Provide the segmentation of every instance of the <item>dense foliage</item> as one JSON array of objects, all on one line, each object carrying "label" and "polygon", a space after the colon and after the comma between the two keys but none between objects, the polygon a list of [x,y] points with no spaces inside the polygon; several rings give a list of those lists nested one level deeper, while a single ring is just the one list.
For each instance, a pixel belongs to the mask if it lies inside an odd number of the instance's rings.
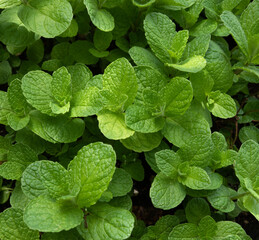
[{"label": "dense foliage", "polygon": [[[28,0],[0,0],[0,128],[0,200],[2,211],[0,215],[0,240],[57,240],[61,239],[114,240],[133,239],[150,240],[220,240],[247,240],[251,239],[235,220],[240,213],[249,212],[259,221],[259,131],[257,127],[259,119],[259,102],[257,88],[259,77],[259,0]],[[134,200],[138,192],[135,188],[141,181],[150,182],[149,196],[155,209],[171,210],[150,227],[134,213]]]}]

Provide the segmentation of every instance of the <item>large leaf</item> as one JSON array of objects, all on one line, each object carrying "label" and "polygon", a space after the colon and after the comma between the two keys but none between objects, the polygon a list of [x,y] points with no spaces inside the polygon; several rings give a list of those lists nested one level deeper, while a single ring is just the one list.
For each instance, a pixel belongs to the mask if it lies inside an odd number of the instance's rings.
[{"label": "large leaf", "polygon": [[19,17],[25,26],[30,30],[46,38],[53,38],[59,35],[66,30],[69,26],[72,20],[73,15],[72,10],[70,3],[66,0],[57,0],[53,1],[49,0],[31,0],[30,2],[20,7],[18,14]]}]

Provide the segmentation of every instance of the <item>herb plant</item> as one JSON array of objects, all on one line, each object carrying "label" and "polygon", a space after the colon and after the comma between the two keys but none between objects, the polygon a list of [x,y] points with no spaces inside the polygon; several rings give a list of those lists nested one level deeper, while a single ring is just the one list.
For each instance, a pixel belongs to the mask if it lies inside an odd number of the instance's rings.
[{"label": "herb plant", "polygon": [[[258,114],[259,104],[257,86],[259,79],[259,0],[60,0],[0,0],[0,201],[1,205],[0,222],[0,240],[57,240],[61,239],[78,240],[137,240],[192,240],[228,240],[247,240],[252,239],[237,222],[238,217],[247,212],[259,220],[259,145]],[[141,183],[150,186],[149,193],[141,203],[141,207],[145,209],[146,202],[152,202],[153,208],[160,213],[151,224],[142,220],[136,209],[137,192]]]}]

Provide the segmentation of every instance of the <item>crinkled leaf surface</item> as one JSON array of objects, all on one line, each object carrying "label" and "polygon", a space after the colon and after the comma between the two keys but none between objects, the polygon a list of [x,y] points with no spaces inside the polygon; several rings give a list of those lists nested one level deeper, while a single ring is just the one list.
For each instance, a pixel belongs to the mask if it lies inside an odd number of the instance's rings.
[{"label": "crinkled leaf surface", "polygon": [[89,210],[90,214],[87,218],[87,222],[89,231],[93,239],[100,240],[122,240],[128,238],[130,235],[134,226],[134,219],[131,213],[125,209],[113,207],[107,204],[101,203],[96,204],[98,205],[92,206]]},{"label": "crinkled leaf surface", "polygon": [[162,208],[160,209],[168,210],[173,208],[179,205],[184,199],[186,195],[185,189],[183,185],[182,185],[176,180],[174,180],[168,177],[162,173],[158,173],[153,182],[150,189],[150,195],[153,205],[157,208]]},{"label": "crinkled leaf surface", "polygon": [[103,192],[107,189],[115,170],[116,155],[113,149],[110,145],[104,144],[100,142],[96,142],[88,145],[84,147],[80,150],[75,158],[70,162],[69,166],[69,170],[72,180],[72,185],[80,185],[80,191],[77,197],[77,203],[79,207],[88,207],[96,203],[96,202],[101,196]]},{"label": "crinkled leaf surface", "polygon": [[15,208],[8,208],[0,214],[0,222],[1,226],[0,231],[0,238],[3,240],[38,240],[39,238],[39,232],[34,230],[32,230],[24,223],[23,218],[23,212],[21,209]]}]

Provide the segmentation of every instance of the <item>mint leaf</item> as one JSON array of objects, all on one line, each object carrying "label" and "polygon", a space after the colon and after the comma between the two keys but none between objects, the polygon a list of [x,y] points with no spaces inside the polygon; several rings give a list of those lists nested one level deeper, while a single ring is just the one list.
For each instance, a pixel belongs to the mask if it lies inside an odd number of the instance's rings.
[{"label": "mint leaf", "polygon": [[197,240],[199,239],[199,235],[197,225],[192,223],[184,223],[186,224],[181,224],[174,227],[172,231],[169,235],[168,240]]},{"label": "mint leaf", "polygon": [[63,196],[69,194],[68,187],[69,183],[69,179],[67,170],[57,162],[53,162],[44,160],[38,161],[31,164],[27,167],[23,174],[21,181],[22,189],[24,193],[28,198],[32,199],[39,196],[44,195],[48,195],[54,198],[62,197]]},{"label": "mint leaf", "polygon": [[184,162],[185,163],[180,164],[178,168],[179,178],[178,176],[178,181],[190,188],[200,190],[198,189],[203,189],[210,185],[211,183],[210,179],[206,171],[201,168],[194,166],[189,166],[188,163]]},{"label": "mint leaf", "polygon": [[[136,131],[144,133],[149,133],[156,132],[162,129],[165,121],[160,115],[159,117],[159,108],[157,112],[156,109],[150,107],[150,108],[139,104],[135,104],[130,106],[129,106],[126,111],[125,120],[127,126]],[[151,98],[148,99],[152,101],[155,99],[151,97]],[[157,114],[158,116],[155,115]]]},{"label": "mint leaf", "polygon": [[155,157],[157,165],[160,171],[168,177],[173,179],[177,179],[176,178],[178,174],[178,165],[182,162],[178,154],[176,153],[172,150],[162,150],[156,153],[155,152]]},{"label": "mint leaf", "polygon": [[232,12],[228,11],[224,11],[221,15],[220,17],[224,24],[229,30],[231,34],[239,46],[241,50],[247,58],[249,57],[248,48],[248,43],[247,38],[243,29],[239,21],[235,15]]},{"label": "mint leaf", "polygon": [[175,77],[169,82],[165,88],[163,98],[163,100],[166,104],[164,111],[164,115],[168,117],[173,116],[177,114],[183,114],[189,107],[193,97],[193,90],[190,81],[182,77]]},{"label": "mint leaf", "polygon": [[102,108],[102,100],[99,89],[95,87],[90,87],[83,90],[77,91],[74,95],[71,101],[71,107],[70,116],[73,117],[85,117],[93,115],[98,113]]},{"label": "mint leaf", "polygon": [[30,200],[26,196],[23,192],[21,188],[21,183],[20,181],[16,181],[15,187],[11,195],[10,199],[10,203],[13,208],[21,209],[22,211],[26,207]]},{"label": "mint leaf", "polygon": [[164,66],[162,62],[149,50],[141,47],[135,46],[131,48],[130,47],[129,53],[134,62],[137,66],[149,66],[158,70],[161,72],[163,72]]},{"label": "mint leaf", "polygon": [[43,232],[59,232],[63,230],[68,230],[74,228],[80,224],[83,220],[83,211],[70,203],[69,204],[58,202],[53,199],[46,196],[42,195],[30,201],[30,202],[25,209],[24,214],[24,221],[30,229],[37,230]]},{"label": "mint leaf", "polygon": [[150,151],[155,148],[158,147],[163,137],[161,133],[160,132],[152,133],[145,133],[147,134],[135,132],[131,137],[124,139],[121,140],[121,143],[127,148],[135,151],[136,152],[145,152]]},{"label": "mint leaf", "polygon": [[190,58],[185,60],[186,61],[181,62],[178,64],[166,63],[166,66],[168,66],[176,69],[180,71],[187,72],[196,73],[202,70],[206,65],[206,60],[201,56],[194,56]]},{"label": "mint leaf", "polygon": [[107,10],[99,8],[97,0],[84,0],[84,3],[86,7],[91,20],[96,27],[101,30],[105,32],[109,32],[113,30],[115,26],[113,17]]},{"label": "mint leaf", "polygon": [[199,235],[199,236],[203,238],[213,238],[215,235],[217,228],[215,220],[211,217],[210,216],[206,216],[200,220],[198,227]]},{"label": "mint leaf", "polygon": [[164,210],[168,210],[173,208],[179,205],[184,199],[186,195],[185,189],[179,182],[168,177],[162,173],[158,173],[153,182],[150,189],[150,196],[153,204],[156,208],[160,208]]},{"label": "mint leaf", "polygon": [[258,163],[259,161],[259,154],[258,156],[259,150],[259,145],[255,142],[252,140],[248,140],[242,144],[240,149],[238,153],[238,159],[235,163],[235,171],[237,176],[244,186],[244,182],[245,178],[249,179],[253,182],[255,182],[258,175],[259,167]]},{"label": "mint leaf", "polygon": [[39,70],[35,71],[31,71],[25,75],[22,79],[22,87],[23,93],[28,103],[30,104],[38,110],[42,112],[51,116],[53,115],[50,105],[50,101],[51,103],[53,98],[52,99],[51,84],[52,78],[49,74]]},{"label": "mint leaf", "polygon": [[52,117],[42,114],[38,111],[34,111],[30,113],[31,119],[31,120],[28,126],[29,129],[42,138],[50,142],[55,143],[59,142],[66,143],[73,142],[77,140],[78,138],[82,136],[85,128],[85,124],[83,120],[78,118],[76,119],[67,118],[67,117],[63,115],[56,117]]},{"label": "mint leaf", "polygon": [[98,113],[98,117],[99,127],[104,136],[110,139],[117,140],[121,139],[125,139],[133,135],[134,134],[134,130],[130,129],[125,123],[125,117],[123,113],[115,113],[108,110],[105,110]]},{"label": "mint leaf", "polygon": [[207,105],[209,110],[211,111],[214,116],[226,119],[227,118],[231,118],[235,116],[236,114],[236,105],[234,100],[228,95],[219,91],[214,91],[216,92],[211,92],[208,97],[208,101]]},{"label": "mint leaf", "polygon": [[242,143],[243,143],[248,140],[250,140],[250,139],[255,141],[255,142],[259,143],[259,129],[254,126],[244,126],[246,127],[242,127],[239,132],[239,138]]},{"label": "mint leaf", "polygon": [[[24,24],[22,23],[17,14],[20,8],[21,7],[13,7],[5,10],[1,12],[0,19],[0,41],[7,45],[15,47],[23,47],[31,44],[39,38],[39,36],[34,34],[33,32],[28,30]],[[12,1],[5,1],[9,3],[14,2],[14,0]],[[1,7],[1,2],[0,4],[0,9]]]},{"label": "mint leaf", "polygon": [[59,35],[66,30],[69,26],[72,20],[73,15],[72,12],[72,8],[69,2],[65,0],[58,0],[54,2],[50,0],[32,0],[27,4],[20,6],[19,10],[18,15],[24,25],[30,30],[46,38],[53,38]]},{"label": "mint leaf", "polygon": [[172,45],[173,38],[176,32],[175,31],[175,25],[166,15],[159,13],[151,13],[146,16],[146,17],[144,21],[144,28],[146,37],[149,45],[152,50],[155,54],[162,62],[167,63],[171,63],[171,58],[169,53],[168,50],[170,50]]},{"label": "mint leaf", "polygon": [[223,184],[221,187],[216,190],[215,190],[208,195],[208,200],[213,207],[223,212],[230,212],[235,209],[235,204],[231,199],[232,196],[233,198],[236,194],[236,192],[230,188],[226,187]]},{"label": "mint leaf", "polygon": [[75,158],[70,162],[69,166],[69,170],[72,180],[73,185],[80,185],[80,191],[77,197],[77,203],[79,207],[88,207],[96,203],[96,202],[101,196],[103,192],[107,189],[115,170],[115,166],[116,156],[114,151],[110,145],[104,144],[100,142],[96,142],[88,145],[84,147],[80,150]]},{"label": "mint leaf", "polygon": [[38,240],[39,238],[39,232],[34,230],[32,230],[24,223],[23,218],[23,212],[21,209],[13,208],[8,208],[0,214],[0,222],[1,226],[0,233],[0,238],[3,240],[25,240],[23,239],[32,240]]},{"label": "mint leaf", "polygon": [[71,76],[68,72],[68,71],[65,67],[61,67],[53,73],[53,78],[51,82],[51,89],[52,95],[57,102],[60,106],[64,106],[71,101]]},{"label": "mint leaf", "polygon": [[17,180],[21,178],[23,172],[26,168],[29,165],[34,162],[38,160],[38,157],[34,151],[29,147],[25,145],[19,143],[14,145],[10,148],[10,149],[7,155],[7,161],[0,165],[0,175],[7,179]]},{"label": "mint leaf", "polygon": [[202,218],[208,215],[210,215],[210,208],[208,203],[202,198],[192,198],[187,204],[185,210],[186,217],[188,221],[188,222],[198,224]]},{"label": "mint leaf", "polygon": [[[137,81],[135,73],[133,68],[126,58],[120,58],[115,61],[108,66],[105,70],[103,77],[103,90],[107,92],[104,96],[104,104],[107,105],[107,108],[112,111],[116,111],[120,109],[120,108],[125,109],[131,104],[132,104],[135,98],[137,91]],[[123,95],[125,99],[123,103],[119,101]]]},{"label": "mint leaf", "polygon": [[21,0],[7,0],[9,1],[5,0],[1,0],[0,3],[0,9],[9,8],[10,8],[17,5],[21,4]]},{"label": "mint leaf", "polygon": [[133,230],[134,224],[134,219],[131,213],[125,209],[117,208],[111,206],[107,204],[102,203],[98,203],[98,204],[89,208],[90,215],[86,217],[87,219],[88,228],[92,238],[96,239],[119,240],[128,238]]},{"label": "mint leaf", "polygon": [[112,192],[113,197],[118,197],[126,195],[127,193],[131,191],[133,184],[133,182],[129,173],[127,173],[124,169],[118,168],[116,168],[115,172],[107,190]]},{"label": "mint leaf", "polygon": [[8,96],[6,92],[2,91],[0,91],[0,124],[5,124],[6,126],[8,122],[8,118],[9,114],[13,111],[12,110],[11,106],[8,100]]}]

